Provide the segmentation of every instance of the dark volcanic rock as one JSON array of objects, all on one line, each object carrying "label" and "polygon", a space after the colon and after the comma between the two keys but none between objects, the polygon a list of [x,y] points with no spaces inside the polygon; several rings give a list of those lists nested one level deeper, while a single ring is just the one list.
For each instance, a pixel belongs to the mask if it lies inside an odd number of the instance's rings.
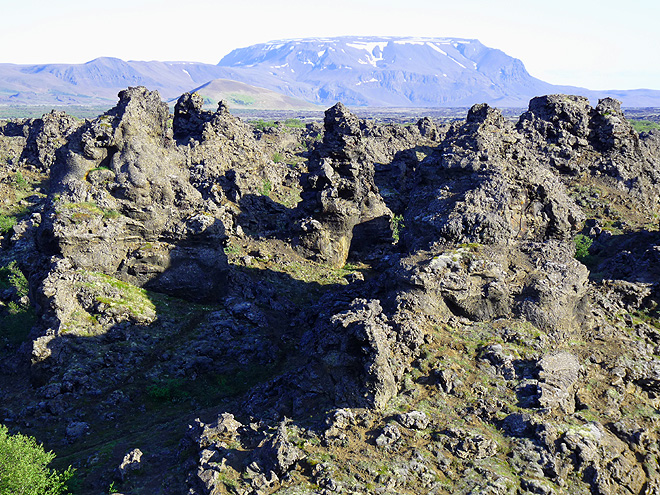
[{"label": "dark volcanic rock", "polygon": [[415,187],[410,196],[410,201],[404,220],[406,225],[405,240],[410,247],[420,248],[436,242],[501,244],[520,239],[568,238],[577,230],[584,216],[555,175],[546,167],[541,166],[537,158],[529,152],[523,138],[502,116],[500,112],[485,105],[477,105],[470,110],[466,123],[454,126],[438,149],[420,164]]},{"label": "dark volcanic rock", "polygon": [[100,272],[119,277],[131,283],[194,299],[211,299],[219,297],[227,269],[226,257],[221,249],[225,230],[216,206],[203,200],[199,191],[190,184],[184,155],[170,144],[167,132],[168,111],[157,92],[149,92],[143,88],[132,88],[121,93],[118,106],[87,125],[78,140],[72,138],[67,145],[66,158],[53,164],[52,190],[59,195],[52,201],[40,234],[40,243],[69,260],[75,268]]},{"label": "dark volcanic rock", "polygon": [[389,230],[391,213],[383,201],[374,182],[373,162],[369,161],[368,156],[361,141],[362,133],[361,122],[340,103],[325,112],[325,130],[322,150],[310,168],[310,173],[304,195],[308,200],[305,207],[314,212],[314,216],[303,221],[301,242],[305,246],[319,253],[321,259],[336,267],[342,267],[347,259],[353,236],[354,228],[359,224],[370,222],[375,225],[372,240],[391,237]]},{"label": "dark volcanic rock", "polygon": [[537,148],[540,161],[545,162],[562,173],[577,175],[587,172],[604,176],[616,187],[626,190],[637,201],[654,211],[658,208],[657,196],[659,191],[660,177],[653,156],[626,119],[620,107],[620,102],[611,98],[602,99],[594,110],[586,98],[566,95],[550,95],[532,99],[529,110],[520,117],[517,128]]},{"label": "dark volcanic rock", "polygon": [[394,187],[406,187],[401,181],[417,163],[417,156],[402,157],[402,150],[412,150],[433,143],[440,135],[432,122],[424,121],[404,129],[390,128],[379,128],[356,117],[343,104],[339,103],[326,111],[324,123],[324,139],[311,161],[309,176],[303,186],[302,214],[307,215],[302,221],[301,244],[318,255],[319,259],[337,267],[343,266],[350,251],[373,251],[378,244],[392,242],[393,237],[392,222],[393,214],[375,182],[377,167],[387,175],[391,174]]}]

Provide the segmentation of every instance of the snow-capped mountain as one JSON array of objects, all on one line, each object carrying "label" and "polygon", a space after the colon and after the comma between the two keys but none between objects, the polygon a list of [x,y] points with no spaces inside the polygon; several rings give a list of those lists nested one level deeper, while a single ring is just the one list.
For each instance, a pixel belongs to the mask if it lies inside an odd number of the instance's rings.
[{"label": "snow-capped mountain", "polygon": [[502,106],[525,106],[531,97],[557,91],[557,87],[530,76],[521,61],[511,57],[499,50],[486,47],[477,40],[454,38],[352,37],[296,39],[265,43],[235,50],[223,58],[218,65],[233,71],[231,77],[325,105],[340,101],[350,105],[423,107],[432,106],[467,106],[477,102],[486,102]]}]

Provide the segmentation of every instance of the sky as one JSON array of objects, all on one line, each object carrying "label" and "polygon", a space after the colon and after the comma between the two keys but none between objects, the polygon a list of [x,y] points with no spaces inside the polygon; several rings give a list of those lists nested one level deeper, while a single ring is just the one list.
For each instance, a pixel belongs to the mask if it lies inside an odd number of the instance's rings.
[{"label": "sky", "polygon": [[215,64],[233,49],[278,39],[356,35],[379,36],[452,37],[478,39],[486,46],[499,49],[522,61],[530,74],[549,83],[584,87],[595,90],[648,88],[660,90],[660,4],[658,0],[456,0],[337,0],[318,2],[314,0],[185,0],[0,0],[2,23],[0,30],[0,63],[34,64],[49,63],[83,63],[101,56],[115,57],[127,60],[193,61]]}]

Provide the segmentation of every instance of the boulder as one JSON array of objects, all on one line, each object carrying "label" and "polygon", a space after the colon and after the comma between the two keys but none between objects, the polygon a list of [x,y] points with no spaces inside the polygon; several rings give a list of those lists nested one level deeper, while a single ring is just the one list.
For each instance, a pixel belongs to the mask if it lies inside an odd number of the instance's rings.
[{"label": "boulder", "polygon": [[539,381],[538,387],[539,393],[539,404],[543,407],[552,408],[559,408],[564,412],[570,414],[574,412],[575,408],[575,387],[579,377],[580,367],[578,359],[572,354],[565,352],[562,352],[543,357],[538,363],[539,373],[538,371]]},{"label": "boulder", "polygon": [[397,378],[402,373],[397,364],[397,357],[393,352],[394,333],[383,312],[378,300],[357,299],[352,302],[349,310],[335,314],[331,319],[329,325],[320,327],[311,338],[315,340],[313,349],[335,384],[335,394],[339,402],[344,402],[352,407],[367,406],[382,410],[398,391]]}]

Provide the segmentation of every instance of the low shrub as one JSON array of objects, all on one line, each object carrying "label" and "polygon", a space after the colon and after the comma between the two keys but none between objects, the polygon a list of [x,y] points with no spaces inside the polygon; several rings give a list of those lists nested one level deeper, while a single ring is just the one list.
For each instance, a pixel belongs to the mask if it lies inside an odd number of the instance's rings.
[{"label": "low shrub", "polygon": [[253,124],[256,130],[258,130],[262,131],[268,128],[272,127],[276,127],[278,125],[273,121],[265,121],[262,119],[260,119],[255,121],[254,120]]},{"label": "low shrub", "polygon": [[295,118],[289,118],[284,121],[284,125],[287,127],[292,128],[305,128],[305,124],[299,119]]},{"label": "low shrub", "polygon": [[73,474],[73,469],[70,467],[62,473],[47,467],[56,456],[51,452],[46,452],[42,445],[38,444],[34,438],[20,434],[10,435],[5,425],[0,425],[0,495],[58,495],[68,493],[67,482]]},{"label": "low shrub", "polygon": [[156,402],[178,402],[186,399],[189,397],[189,393],[185,390],[186,386],[185,382],[181,379],[173,378],[167,378],[154,383],[148,387],[147,392],[149,398]]},{"label": "low shrub", "polygon": [[575,254],[575,258],[582,262],[586,261],[590,255],[589,250],[593,242],[591,238],[582,234],[578,234],[574,239],[575,247],[576,249]]},{"label": "low shrub", "polygon": [[391,221],[392,237],[394,243],[398,243],[400,239],[400,235],[405,227],[403,215],[394,215]]},{"label": "low shrub", "polygon": [[16,222],[15,217],[2,214],[0,214],[0,234],[4,234],[8,232],[15,226]]}]

